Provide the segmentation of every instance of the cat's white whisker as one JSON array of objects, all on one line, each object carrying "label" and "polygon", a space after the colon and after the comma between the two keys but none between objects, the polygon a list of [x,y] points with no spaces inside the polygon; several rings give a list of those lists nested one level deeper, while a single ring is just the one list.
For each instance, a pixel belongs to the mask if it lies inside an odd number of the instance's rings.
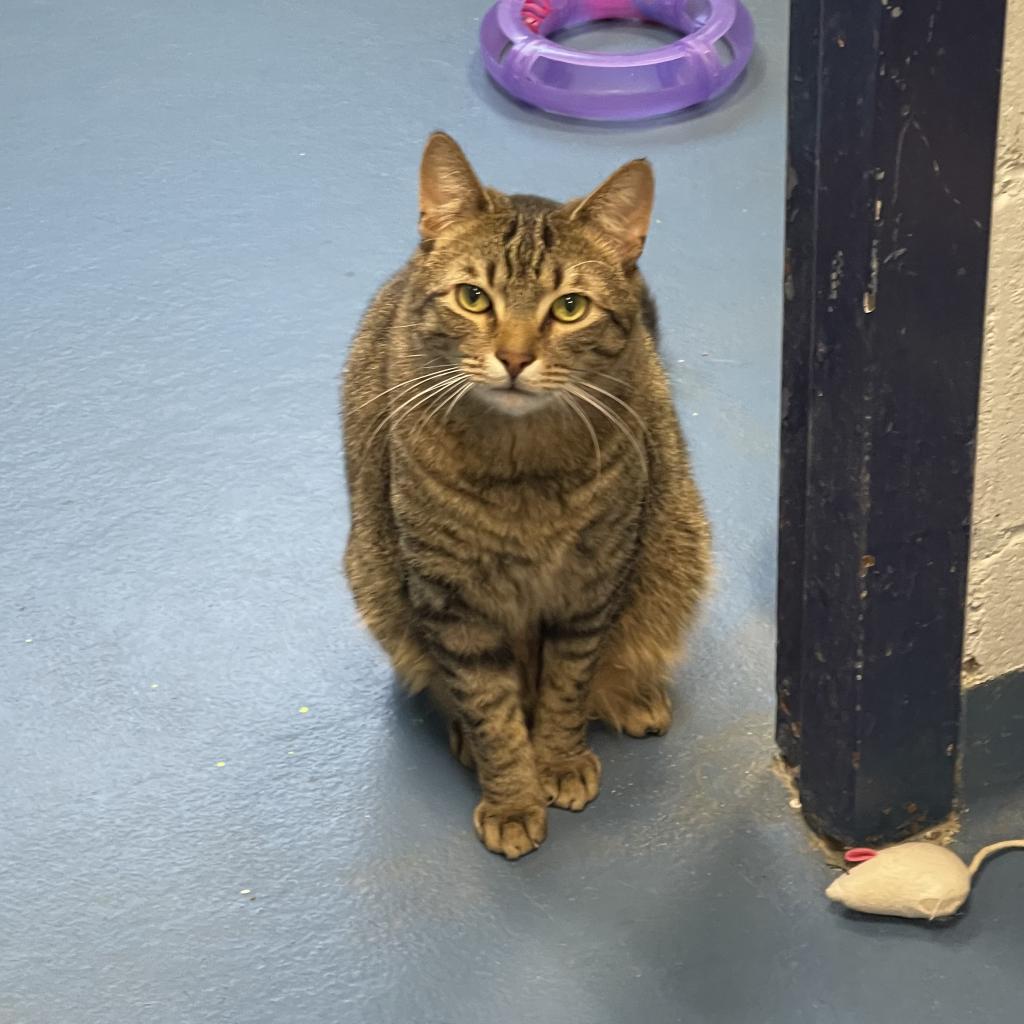
[{"label": "cat's white whisker", "polygon": [[443,374],[452,372],[452,368],[449,367],[408,379],[382,391],[376,395],[355,407],[357,411],[364,408],[388,394],[401,388],[413,386],[417,383],[440,376]]},{"label": "cat's white whisker", "polygon": [[638,423],[643,432],[647,434],[647,427],[644,421],[634,409],[626,402],[612,393],[596,385],[581,378],[577,377],[575,381],[578,384],[598,392],[616,402],[630,413]]},{"label": "cat's white whisker", "polygon": [[[411,412],[433,395],[457,384],[464,376],[458,371],[453,371],[451,375],[440,381],[429,382],[410,397],[402,396],[405,400],[397,407],[388,411],[373,431],[366,442],[367,450],[377,435],[386,425],[390,424],[395,427]],[[402,415],[397,415],[406,410]]]},{"label": "cat's white whisker", "polygon": [[[423,430],[426,425],[430,422],[449,401],[451,397],[451,392],[441,390],[429,404],[426,417],[421,422],[418,428],[418,432]],[[464,385],[466,390],[470,389],[473,385],[472,381]]]},{"label": "cat's white whisker", "polygon": [[573,398],[564,391],[559,391],[558,396],[580,419],[584,424],[591,437],[595,452],[596,465],[595,470],[595,477],[600,475],[603,465],[599,441],[595,430],[589,419]]},{"label": "cat's white whisker", "polygon": [[397,427],[409,414],[425,404],[432,398],[445,393],[456,386],[461,380],[461,375],[457,375],[449,379],[432,384],[424,389],[417,395],[406,401],[395,410],[395,414],[407,410],[392,422],[392,428]]},{"label": "cat's white whisker", "polygon": [[475,382],[470,380],[463,388],[457,392],[455,396],[448,405],[443,414],[442,421],[446,421],[447,419],[458,403],[475,386]]},{"label": "cat's white whisker", "polygon": [[632,445],[640,458],[645,477],[648,471],[646,453],[637,438],[629,429],[623,420],[615,413],[593,396],[576,388],[573,384],[565,384],[565,391],[590,405],[606,417],[613,425],[617,427]]},{"label": "cat's white whisker", "polygon": [[629,387],[629,384],[621,378],[601,371],[590,371],[596,373],[601,376],[620,384],[625,387]]}]

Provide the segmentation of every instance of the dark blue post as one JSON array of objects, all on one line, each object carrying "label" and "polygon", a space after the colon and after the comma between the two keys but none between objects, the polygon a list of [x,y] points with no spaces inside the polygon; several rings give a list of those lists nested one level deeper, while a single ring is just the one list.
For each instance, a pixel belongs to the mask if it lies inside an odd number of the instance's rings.
[{"label": "dark blue post", "polygon": [[974,451],[1005,0],[862,3],[857,0],[794,0],[791,33],[788,203],[779,566],[778,738],[785,759],[797,769],[805,817],[822,834],[849,844],[899,839],[946,818],[953,806],[960,707],[960,674]]}]

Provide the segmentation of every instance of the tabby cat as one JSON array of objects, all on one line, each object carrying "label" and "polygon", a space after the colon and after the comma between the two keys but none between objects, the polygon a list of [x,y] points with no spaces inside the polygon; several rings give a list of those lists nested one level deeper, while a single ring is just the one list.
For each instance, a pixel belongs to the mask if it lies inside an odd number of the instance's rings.
[{"label": "tabby cat", "polygon": [[667,686],[709,575],[709,531],[657,350],[655,311],[638,267],[653,203],[653,174],[646,160],[628,162],[585,199],[562,203],[483,188],[456,142],[440,132],[429,139],[420,167],[420,246],[405,267],[380,290],[365,315],[348,358],[343,387],[344,454],[353,520],[344,563],[360,614],[411,691],[429,690],[448,718],[452,752],[478,775],[482,796],[472,820],[485,847],[513,860],[535,849],[545,838],[548,805],[579,811],[598,795],[601,767],[587,743],[587,720],[595,717],[632,736],[665,733],[672,718]]}]

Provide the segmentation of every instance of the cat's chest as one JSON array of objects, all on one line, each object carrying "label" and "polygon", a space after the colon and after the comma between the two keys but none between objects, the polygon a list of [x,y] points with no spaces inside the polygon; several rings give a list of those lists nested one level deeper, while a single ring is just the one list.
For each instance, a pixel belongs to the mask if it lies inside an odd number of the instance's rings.
[{"label": "cat's chest", "polygon": [[[461,536],[467,558],[475,568],[468,585],[507,623],[551,618],[587,603],[584,590],[596,571],[614,568],[595,564],[594,551],[587,542],[595,524],[595,500],[573,495],[556,499],[525,487],[516,493],[512,488],[478,508],[465,522]],[[598,530],[617,528],[611,522],[597,525]]]},{"label": "cat's chest", "polygon": [[575,603],[574,594],[578,591],[585,567],[576,543],[576,531],[564,521],[561,530],[542,533],[522,529],[515,523],[499,539],[492,537],[482,540],[479,536],[467,543],[466,552],[472,559],[473,570],[464,580],[476,603],[487,607],[496,620],[505,622],[511,629],[517,630],[541,619],[548,619]]},{"label": "cat's chest", "polygon": [[421,461],[398,461],[391,480],[392,504],[405,554],[428,573],[456,582],[474,604],[513,628],[586,606],[596,573],[616,573],[616,561],[628,555],[641,501],[639,482],[625,476],[589,478],[576,487],[554,476],[523,474],[520,478],[498,479],[449,471],[436,463],[429,468]]}]

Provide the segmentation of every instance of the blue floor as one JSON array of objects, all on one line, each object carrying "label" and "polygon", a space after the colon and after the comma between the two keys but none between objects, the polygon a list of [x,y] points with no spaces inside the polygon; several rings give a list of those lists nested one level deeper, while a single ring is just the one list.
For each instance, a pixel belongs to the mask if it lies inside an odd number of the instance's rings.
[{"label": "blue floor", "polygon": [[[986,868],[968,917],[946,929],[845,917],[821,895],[832,874],[808,840],[771,769],[773,614],[787,4],[753,0],[761,47],[740,86],[710,111],[635,127],[571,125],[519,107],[488,85],[474,52],[482,0],[371,3],[114,0],[6,0],[0,33],[0,1024],[514,1024],[934,1022],[1019,1020],[1024,872],[1012,857]],[[667,739],[638,742],[598,735],[605,790],[582,816],[556,812],[543,850],[514,865],[487,854],[471,834],[474,783],[452,760],[425,705],[395,695],[387,665],[357,625],[338,568],[347,523],[337,429],[336,377],[361,308],[415,241],[415,167],[426,132],[440,126],[460,139],[488,183],[565,198],[585,191],[625,159],[646,154],[656,163],[660,196],[644,267],[662,307],[665,352],[716,534],[718,581],[681,682],[677,727]],[[966,829],[962,850],[997,837]]]}]

